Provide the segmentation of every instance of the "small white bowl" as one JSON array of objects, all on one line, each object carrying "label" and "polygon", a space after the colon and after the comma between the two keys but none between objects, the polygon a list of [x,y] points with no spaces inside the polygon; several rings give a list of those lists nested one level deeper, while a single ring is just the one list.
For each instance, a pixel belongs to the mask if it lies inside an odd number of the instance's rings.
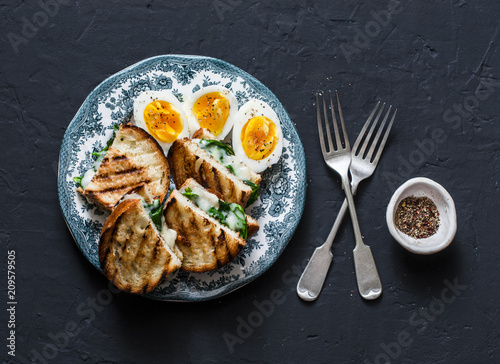
[{"label": "small white bowl", "polygon": [[[435,253],[444,249],[450,244],[454,237],[456,232],[457,226],[455,205],[453,200],[449,193],[439,184],[427,178],[422,177],[418,177],[407,181],[396,190],[387,206],[386,219],[390,233],[399,244],[409,251],[418,254],[426,255]],[[439,213],[439,226],[437,232],[428,238],[418,239],[413,238],[405,234],[396,228],[394,221],[396,210],[400,202],[405,198],[411,196],[418,197],[422,197],[426,196],[432,200],[436,206]]]}]

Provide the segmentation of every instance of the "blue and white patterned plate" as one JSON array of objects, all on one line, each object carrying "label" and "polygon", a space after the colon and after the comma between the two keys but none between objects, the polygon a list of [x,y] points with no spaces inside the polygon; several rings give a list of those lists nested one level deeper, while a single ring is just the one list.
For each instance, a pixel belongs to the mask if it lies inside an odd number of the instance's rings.
[{"label": "blue and white patterned plate", "polygon": [[146,59],[121,71],[105,80],[91,92],[71,122],[64,136],[61,148],[59,162],[58,189],[60,204],[67,224],[79,248],[91,263],[100,270],[98,258],[98,243],[101,229],[107,215],[81,197],[76,191],[73,177],[82,175],[92,164],[90,153],[102,149],[112,134],[113,125],[131,120],[134,100],[144,90],[170,90],[181,101],[201,87],[212,85],[221,85],[233,91],[240,106],[252,97],[265,101],[276,111],[282,125],[284,141],[282,157],[279,162],[264,172],[259,199],[246,212],[258,220],[260,227],[258,234],[249,239],[245,248],[233,262],[218,270],[205,273],[194,273],[179,271],[171,276],[152,292],[144,296],[154,299],[172,301],[197,301],[213,299],[228,293],[256,279],[274,263],[282,252],[295,231],[301,217],[305,201],[306,173],[304,150],[296,130],[280,102],[272,92],[252,76],[232,65],[217,59],[198,56],[165,55]]}]

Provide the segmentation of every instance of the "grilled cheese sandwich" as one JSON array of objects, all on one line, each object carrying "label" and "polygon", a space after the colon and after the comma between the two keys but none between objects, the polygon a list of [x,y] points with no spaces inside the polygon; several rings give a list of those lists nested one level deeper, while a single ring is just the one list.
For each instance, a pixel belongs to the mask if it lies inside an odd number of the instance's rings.
[{"label": "grilled cheese sandwich", "polygon": [[122,124],[113,140],[108,143],[108,148],[101,152],[93,167],[82,177],[78,179],[79,185],[77,189],[89,202],[94,203],[104,210],[111,211],[121,197],[144,182],[154,198],[163,201],[167,193],[170,181],[170,171],[167,159],[156,141],[145,131],[131,124]]},{"label": "grilled cheese sandwich", "polygon": [[183,255],[182,269],[195,272],[203,272],[213,270],[226,265],[236,257],[246,244],[246,239],[258,230],[258,223],[246,214],[239,204],[223,202],[216,194],[205,189],[193,179],[188,179],[179,190],[174,190],[167,200],[164,212],[165,219],[168,225],[178,233],[176,243]]}]

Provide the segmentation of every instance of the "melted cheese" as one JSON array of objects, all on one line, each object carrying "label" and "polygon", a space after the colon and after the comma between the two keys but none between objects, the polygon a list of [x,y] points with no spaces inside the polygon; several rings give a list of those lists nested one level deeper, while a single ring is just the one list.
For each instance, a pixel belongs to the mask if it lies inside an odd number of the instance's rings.
[{"label": "melted cheese", "polygon": [[[167,245],[173,252],[175,243],[177,237],[177,233],[175,230],[168,228],[167,224],[166,224],[164,216],[162,214],[161,221],[162,221],[161,226],[161,231],[158,231]],[[122,197],[121,201],[132,199],[140,199],[144,207],[145,202],[143,197],[136,193],[130,193]],[[150,208],[144,208],[149,217]],[[150,220],[148,221],[153,225],[151,226],[157,226]]]},{"label": "melted cheese", "polygon": [[177,236],[177,232],[175,230],[168,228],[163,216],[162,217],[162,229],[160,233],[166,243],[171,250],[174,250],[174,247]]},{"label": "melted cheese", "polygon": [[81,185],[84,190],[85,190],[90,183],[97,171],[99,166],[104,158],[105,154],[103,154],[95,161],[94,162],[92,167],[87,171],[85,173],[81,181]]},{"label": "melted cheese", "polygon": [[[249,168],[240,161],[237,157],[233,155],[229,155],[224,151],[214,145],[210,147],[202,148],[204,150],[216,160],[226,167],[232,166],[235,176],[242,180],[251,180],[252,175]],[[201,139],[193,139],[196,143],[200,144]],[[199,169],[199,165],[196,163],[197,170]]]},{"label": "melted cheese", "polygon": [[[217,196],[209,192],[204,189],[197,186],[191,187],[192,193],[193,193],[199,196],[195,204],[201,209],[206,212],[212,207],[219,209],[219,200]],[[186,192],[184,187],[179,190],[182,193]]]},{"label": "melted cheese", "polygon": [[235,231],[243,228],[243,224],[236,216],[233,212],[229,212],[226,218],[226,222],[227,222],[229,228]]},{"label": "melted cheese", "polygon": [[[198,186],[191,186],[191,193],[198,195],[198,198],[192,202],[202,210],[208,213],[211,208],[219,209],[219,198],[215,195]],[[245,220],[246,216],[240,216],[240,218],[237,217],[234,211],[228,211],[226,217],[226,222],[228,227],[232,230],[236,231],[240,230],[244,228],[244,224],[241,219]],[[179,190],[180,194],[185,192],[186,187],[184,187]]]}]

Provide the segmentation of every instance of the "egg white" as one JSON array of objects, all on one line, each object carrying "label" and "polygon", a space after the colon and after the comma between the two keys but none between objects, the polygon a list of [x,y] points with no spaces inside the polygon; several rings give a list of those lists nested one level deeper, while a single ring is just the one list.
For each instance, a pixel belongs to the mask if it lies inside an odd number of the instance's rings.
[{"label": "egg white", "polygon": [[[232,135],[232,145],[236,156],[249,167],[259,174],[271,165],[277,163],[281,156],[283,147],[283,137],[281,125],[278,117],[274,110],[265,102],[255,99],[251,99],[240,108],[235,120]],[[243,128],[247,121],[256,116],[263,116],[268,118],[273,121],[276,126],[278,137],[278,141],[273,151],[268,157],[261,160],[253,160],[247,156],[243,148],[241,140],[241,133]]]},{"label": "egg white", "polygon": [[234,94],[229,89],[219,86],[213,85],[211,86],[204,87],[192,94],[186,101],[184,105],[189,124],[189,127],[191,131],[191,135],[197,130],[201,128],[197,118],[193,111],[193,107],[196,101],[202,96],[208,93],[217,92],[224,94],[229,102],[230,112],[225,124],[220,134],[215,137],[219,140],[223,140],[228,134],[233,126],[238,110],[238,103]]},{"label": "egg white", "polygon": [[[149,133],[144,117],[144,112],[147,105],[156,100],[165,101],[173,105],[180,114],[183,124],[183,128],[177,137],[177,139],[183,138],[189,136],[189,125],[181,102],[177,99],[175,95],[168,91],[146,91],[142,93],[135,99],[133,108],[135,113],[133,113],[135,124]],[[164,142],[157,139],[156,140],[166,154],[173,143]]]}]

